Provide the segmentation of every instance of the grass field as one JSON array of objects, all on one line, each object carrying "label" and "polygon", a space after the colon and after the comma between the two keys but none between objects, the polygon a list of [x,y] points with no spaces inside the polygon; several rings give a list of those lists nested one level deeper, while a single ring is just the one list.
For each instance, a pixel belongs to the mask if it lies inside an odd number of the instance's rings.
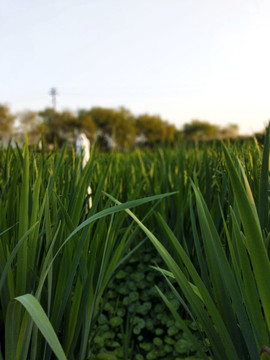
[{"label": "grass field", "polygon": [[[86,167],[81,171],[81,158],[73,151],[64,147],[53,152],[40,152],[25,145],[22,149],[9,147],[0,149],[0,327],[2,336],[0,342],[0,360],[72,359],[76,360],[95,359],[221,359],[235,360],[260,359],[261,347],[269,345],[270,311],[269,212],[269,132],[268,128],[263,147],[254,141],[223,143],[218,142],[181,144],[175,149],[138,150],[128,153],[100,153],[93,151]],[[118,341],[121,350],[113,352],[113,345],[108,353],[93,353],[104,305],[117,280],[129,275],[123,269],[135,258],[143,263],[145,274],[149,269],[160,277],[153,291],[163,307],[165,303],[174,322],[191,345],[190,352],[182,351],[176,336],[170,346],[165,341],[164,328],[153,340],[153,346],[141,346],[138,342],[145,343],[143,330],[135,345],[132,338],[139,329],[127,313],[118,314],[110,325],[117,330],[118,321],[126,324]],[[93,206],[88,208],[87,188],[91,183]],[[136,301],[141,305],[146,303],[138,295]],[[143,309],[141,315],[146,316],[148,309]],[[196,328],[196,332],[191,330],[190,323]],[[167,295],[169,289],[174,302]],[[267,354],[262,354],[261,358],[267,358]]]}]

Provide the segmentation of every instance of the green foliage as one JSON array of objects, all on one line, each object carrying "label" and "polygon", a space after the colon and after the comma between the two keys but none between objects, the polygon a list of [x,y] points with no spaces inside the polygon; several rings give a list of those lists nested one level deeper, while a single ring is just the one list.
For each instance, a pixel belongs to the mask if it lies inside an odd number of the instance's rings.
[{"label": "green foliage", "polygon": [[[57,337],[52,326],[47,317],[44,311],[35,297],[29,294],[28,294],[14,298],[21,303],[26,309],[37,326],[41,332],[59,360],[66,360],[66,357]],[[9,319],[9,315],[7,318]]]},{"label": "green foliage", "polygon": [[42,131],[43,130],[41,121],[41,117],[38,116],[37,112],[27,110],[25,111],[20,113],[19,115],[19,119],[21,126],[22,130],[24,133],[28,133],[28,136],[32,134],[40,134]]},{"label": "green foliage", "polygon": [[102,133],[103,137],[104,135],[111,139],[113,147],[119,149],[128,148],[132,146],[134,142],[136,135],[135,121],[134,117],[127,109],[123,108],[117,109],[109,109],[97,107],[98,108],[93,108],[88,112],[92,117],[97,127]]},{"label": "green foliage", "polygon": [[0,134],[2,135],[10,133],[11,130],[14,122],[15,120],[15,116],[11,114],[10,110],[8,106],[3,104],[0,104]]},{"label": "green foliage", "polygon": [[[194,120],[190,123],[184,125],[183,130],[177,130],[175,126],[162,119],[159,115],[154,115],[144,114],[136,116],[131,113],[128,109],[121,107],[116,109],[110,108],[94,107],[90,109],[81,109],[77,112],[73,112],[66,110],[60,112],[53,108],[45,108],[44,110],[37,112],[27,110],[23,111],[16,115],[20,123],[19,132],[17,140],[21,141],[25,132],[29,133],[30,146],[37,141],[38,136],[43,133],[49,145],[55,144],[62,145],[68,138],[72,140],[72,136],[76,135],[78,131],[84,132],[91,141],[95,141],[101,150],[106,150],[111,149],[120,151],[127,150],[135,146],[139,147],[152,147],[156,145],[175,145],[184,139],[212,139],[216,137],[223,138],[232,138],[236,137],[238,130],[238,126],[234,124],[230,124],[222,128],[206,121]],[[0,105],[0,133],[6,137],[12,133],[15,117],[6,105]]]},{"label": "green foliage", "polygon": [[[180,303],[166,284],[162,275],[150,267],[149,264],[162,264],[162,260],[152,247],[143,247],[134,254],[128,261],[115,275],[108,285],[108,289],[104,296],[101,312],[98,319],[98,323],[95,327],[95,334],[92,340],[93,346],[89,358],[99,359],[101,354],[121,359],[176,359],[191,356],[194,360],[201,358],[196,354],[196,350],[177,321],[175,321],[168,308],[162,303],[155,286],[159,286],[170,300],[176,310],[181,308]],[[189,319],[185,319],[186,325],[195,336],[201,337],[196,323]],[[207,347],[202,340],[201,347],[207,351]]]},{"label": "green foliage", "polygon": [[211,124],[207,121],[193,120],[192,122],[184,125],[183,131],[185,136],[193,138],[212,138],[216,136],[218,132],[218,127],[215,125]]},{"label": "green foliage", "polygon": [[68,135],[74,131],[74,129],[78,129],[80,127],[78,123],[78,119],[76,115],[71,112],[67,110],[58,113],[55,109],[48,108],[38,114],[43,120],[43,129],[42,129],[45,133],[46,139],[48,142],[52,142],[57,141],[58,143],[62,143],[66,140]]},{"label": "green foliage", "polygon": [[[136,233],[136,228],[123,211],[128,207],[134,207],[161,199],[163,194],[139,200],[132,200],[125,205],[113,206],[102,195],[102,190],[105,186],[105,175],[99,172],[98,181],[92,185],[94,190],[93,206],[89,212],[87,205],[87,188],[92,179],[94,165],[94,156],[82,172],[80,164],[81,159],[72,152],[68,153],[65,147],[53,154],[43,152],[29,151],[26,143],[22,150],[9,148],[0,152],[1,170],[0,190],[1,194],[0,204],[1,212],[0,226],[1,232],[0,249],[0,326],[3,334],[1,346],[1,356],[10,359],[34,359],[39,358],[50,359],[55,348],[55,341],[49,341],[51,330],[43,328],[35,313],[39,306],[43,309],[59,339],[67,358],[85,359],[89,348],[89,338],[96,320],[96,313],[103,293],[110,278],[124,255],[128,253],[129,246]],[[16,297],[26,308],[27,312],[17,303],[13,304]],[[112,325],[117,326],[117,319],[112,319]],[[29,298],[31,292],[35,300]]]},{"label": "green foliage", "polygon": [[78,113],[78,119],[75,128],[79,129],[80,131],[85,132],[90,139],[90,140],[94,140],[96,134],[97,128],[97,126],[92,116],[88,111],[84,110],[80,110]]},{"label": "green foliage", "polygon": [[[235,201],[231,201],[230,209],[218,207],[223,220],[223,228],[220,234],[217,230],[214,220],[198,187],[198,178],[192,183],[196,204],[196,209],[191,208],[192,227],[196,242],[196,249],[199,266],[197,270],[189,255],[161,216],[157,214],[157,219],[168,239],[173,256],[147,227],[129,209],[125,210],[138,224],[159,252],[170,271],[159,269],[165,276],[175,279],[179,287],[175,287],[173,283],[168,281],[176,296],[201,326],[210,343],[210,352],[215,359],[258,359],[261,347],[269,342],[269,300],[270,296],[268,283],[270,266],[269,259],[269,235],[260,231],[263,218],[258,216],[254,199],[246,176],[238,161],[233,162],[229,151],[224,146],[224,161],[230,177],[232,191],[230,195],[230,185],[226,179],[227,194],[234,197]],[[166,295],[158,288],[160,294],[176,319],[183,324],[182,316],[173,307]],[[201,240],[198,243],[198,229],[194,217],[195,210],[198,217]],[[189,338],[197,349],[200,348],[197,340],[189,332]],[[269,148],[265,144],[263,157],[269,159]],[[265,169],[263,165],[261,177],[265,176]],[[257,168],[253,167],[251,172],[256,173]],[[264,182],[258,182],[259,186]],[[240,157],[244,154],[239,152]],[[119,203],[115,198],[114,202]],[[254,178],[250,177],[253,182]]]},{"label": "green foliage", "polygon": [[[90,109],[81,109],[76,113],[66,110],[60,112],[52,108],[46,108],[38,113],[31,111],[23,111],[18,114],[18,119],[20,123],[20,129],[23,133],[27,131],[31,136],[31,145],[36,139],[43,132],[48,143],[62,145],[70,135],[75,135],[79,131],[86,133],[92,142],[96,140],[99,147],[103,150],[110,147],[116,150],[126,150],[136,145],[136,137],[139,135],[144,137],[144,143],[150,145],[156,143],[172,143],[175,139],[176,130],[174,126],[163,120],[158,116],[142,115],[136,118],[129,110],[123,107],[116,109],[97,107]],[[15,116],[11,114],[9,108],[4,105],[0,105],[0,134],[8,135],[12,132]]]},{"label": "green foliage", "polygon": [[212,139],[217,137],[222,138],[233,138],[237,136],[238,132],[238,124],[230,124],[224,127],[221,127],[217,125],[209,123],[210,122],[197,120],[193,120],[189,123],[185,123],[183,127],[183,133],[186,138],[191,139]]},{"label": "green foliage", "polygon": [[[53,152],[30,150],[26,144],[22,148],[0,148],[0,327],[2,336],[0,343],[0,359],[54,359],[57,343],[47,335],[53,331],[43,329],[34,314],[42,308],[56,335],[67,358],[83,360],[94,356],[98,359],[154,359],[160,357],[166,359],[242,359],[259,360],[261,349],[269,345],[269,212],[269,129],[263,147],[254,141],[227,143],[228,151],[217,141],[210,143],[184,143],[174,150],[170,148],[107,154],[92,151],[91,158],[85,169],[81,172],[81,158],[65,146]],[[33,296],[30,308],[22,299],[28,299]],[[89,210],[88,197],[92,195],[93,205]],[[92,190],[91,195],[86,192],[90,183]],[[160,254],[160,259],[153,250],[153,245]]]},{"label": "green foliage", "polygon": [[153,116],[146,114],[137,116],[136,123],[138,134],[144,136],[146,141],[149,143],[162,143],[167,140],[168,141],[173,141],[175,134],[175,127],[165,122],[158,116]]}]

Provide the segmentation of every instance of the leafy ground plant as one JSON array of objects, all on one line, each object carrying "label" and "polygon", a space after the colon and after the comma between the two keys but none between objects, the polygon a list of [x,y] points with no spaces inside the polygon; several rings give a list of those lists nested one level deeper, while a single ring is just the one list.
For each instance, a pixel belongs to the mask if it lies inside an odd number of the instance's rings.
[{"label": "leafy ground plant", "polygon": [[[162,266],[163,262],[153,246],[145,245],[136,251],[114,276],[109,283],[103,299],[102,311],[95,327],[95,332],[90,359],[105,359],[110,358],[114,360],[129,359],[139,360],[144,359],[150,360],[159,359],[173,360],[185,357],[199,360],[201,358],[196,355],[196,351],[179,324],[173,317],[169,310],[162,301],[155,287],[157,285],[169,299],[174,309],[180,309],[180,303],[173,293],[167,286],[163,276],[148,265],[151,263]],[[186,318],[185,323],[194,335],[198,337],[199,333],[195,323]],[[207,352],[207,346],[202,341],[201,345]],[[184,308],[181,314],[185,315]]]}]

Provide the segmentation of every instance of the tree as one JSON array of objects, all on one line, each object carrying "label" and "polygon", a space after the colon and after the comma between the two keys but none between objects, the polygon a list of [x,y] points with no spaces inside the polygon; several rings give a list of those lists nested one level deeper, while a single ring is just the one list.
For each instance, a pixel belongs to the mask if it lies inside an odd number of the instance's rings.
[{"label": "tree", "polygon": [[103,133],[111,137],[113,133],[115,126],[116,126],[115,121],[115,110],[113,109],[104,108],[100,107],[93,107],[89,112],[89,116],[90,114],[92,118],[98,129]]},{"label": "tree", "polygon": [[43,130],[42,118],[38,115],[38,113],[33,111],[27,110],[23,111],[18,114],[18,119],[20,124],[19,129],[20,129],[22,133],[27,133],[28,135],[28,143],[31,145],[37,144],[38,138],[41,134]]},{"label": "tree", "polygon": [[61,112],[56,112],[54,120],[55,120],[55,125],[57,126],[59,133],[61,137],[66,138],[68,134],[73,133],[74,129],[78,127],[78,119],[76,115],[70,111],[69,110],[65,110]]},{"label": "tree", "polygon": [[189,138],[197,138],[199,139],[212,138],[218,135],[218,126],[212,124],[206,121],[194,120],[190,123],[185,124],[183,128],[183,135]]},{"label": "tree", "polygon": [[175,141],[176,137],[176,128],[175,126],[170,124],[166,122],[164,124],[166,129],[166,133],[165,138],[166,142],[171,143]]},{"label": "tree", "polygon": [[159,116],[153,116],[146,114],[137,117],[136,121],[137,131],[138,135],[143,135],[149,143],[154,142],[159,142],[159,143],[163,142],[166,138],[166,128],[165,124]]},{"label": "tree", "polygon": [[0,104],[0,131],[2,135],[6,135],[11,133],[15,119],[15,116],[10,113],[10,110],[8,106],[6,105]]},{"label": "tree", "polygon": [[47,141],[50,142],[56,141],[61,142],[67,138],[68,134],[73,133],[74,129],[78,126],[78,120],[77,116],[68,110],[64,110],[63,112],[58,112],[51,108],[46,108],[45,110],[39,113],[43,120],[44,129]]},{"label": "tree", "polygon": [[28,133],[35,134],[40,133],[42,129],[42,118],[39,116],[37,112],[26,110],[27,111],[20,112],[18,115],[19,120],[23,131]]},{"label": "tree", "polygon": [[69,133],[73,133],[75,129],[84,132],[90,140],[98,138],[97,143],[103,148],[107,148],[112,147],[121,150],[129,148],[133,146],[137,135],[142,135],[148,143],[156,142],[160,143],[167,142],[174,142],[176,135],[176,127],[163,120],[158,116],[152,116],[145,114],[135,118],[133,114],[127,109],[123,107],[116,109],[95,107],[89,110],[81,109],[75,114],[67,110],[62,112],[58,112],[51,108],[48,108],[38,114],[43,120],[43,124],[47,141],[51,142],[55,141],[60,142],[65,139]]},{"label": "tree", "polygon": [[100,133],[101,138],[105,138],[109,139],[113,147],[121,149],[132,146],[136,135],[136,130],[135,121],[133,116],[130,111],[124,108],[114,109],[103,108],[99,107],[94,107],[89,112]]},{"label": "tree", "polygon": [[230,124],[228,125],[222,129],[221,130],[220,132],[221,136],[226,137],[233,137],[237,136],[239,130],[239,126],[236,124]]},{"label": "tree", "polygon": [[88,137],[92,140],[94,139],[97,131],[97,126],[91,114],[90,115],[90,111],[84,110],[80,110],[78,113],[78,117],[77,128],[81,131],[85,132]]},{"label": "tree", "polygon": [[39,114],[43,120],[43,129],[45,134],[46,140],[50,143],[54,142],[54,141],[59,139],[59,135],[58,134],[59,130],[59,126],[56,121],[56,111],[52,108],[47,108],[40,112],[39,113]]},{"label": "tree", "polygon": [[115,118],[114,139],[119,149],[122,149],[131,147],[134,143],[136,136],[137,132],[136,129],[136,125],[134,117],[129,110],[123,107],[120,107],[115,113]]}]

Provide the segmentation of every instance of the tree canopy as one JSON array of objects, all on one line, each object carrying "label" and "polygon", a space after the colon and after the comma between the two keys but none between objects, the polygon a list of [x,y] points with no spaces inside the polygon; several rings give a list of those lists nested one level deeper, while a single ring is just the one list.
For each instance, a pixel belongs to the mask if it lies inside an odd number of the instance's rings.
[{"label": "tree canopy", "polygon": [[15,116],[11,114],[10,110],[8,106],[3,104],[0,104],[0,130],[1,134],[7,134],[11,132],[12,130],[15,119]]},{"label": "tree canopy", "polygon": [[234,137],[237,135],[238,131],[238,125],[234,124],[230,124],[225,127],[221,127],[217,125],[209,123],[210,122],[205,121],[201,121],[196,119],[197,120],[193,120],[189,123],[184,124],[183,130],[183,134],[186,138],[197,139],[211,139],[217,137]]},{"label": "tree canopy", "polygon": [[28,110],[21,112],[15,116],[10,111],[8,105],[0,105],[0,135],[4,135],[11,133],[16,117],[19,121],[22,132],[28,132],[34,138],[35,134],[39,137],[43,131],[48,143],[62,142],[66,140],[70,135],[74,137],[77,132],[84,132],[92,142],[95,140],[100,147],[112,147],[118,150],[122,150],[130,148],[137,144],[142,145],[162,144],[173,143],[181,138],[198,139],[208,139],[216,137],[232,137],[236,135],[238,131],[238,126],[234,124],[230,124],[226,127],[221,128],[207,121],[193,120],[189,123],[184,124],[182,131],[176,129],[175,125],[171,124],[164,120],[158,115],[143,114],[136,116],[127,109],[123,107],[115,109],[111,108],[95,107],[88,109],[81,109],[75,112],[69,110],[57,111],[52,108],[46,108],[42,111],[36,112]]},{"label": "tree canopy", "polygon": [[191,138],[209,138],[214,137],[217,135],[218,131],[218,126],[208,123],[210,122],[197,120],[192,120],[192,122],[190,123],[185,124],[183,130],[184,135]]}]

